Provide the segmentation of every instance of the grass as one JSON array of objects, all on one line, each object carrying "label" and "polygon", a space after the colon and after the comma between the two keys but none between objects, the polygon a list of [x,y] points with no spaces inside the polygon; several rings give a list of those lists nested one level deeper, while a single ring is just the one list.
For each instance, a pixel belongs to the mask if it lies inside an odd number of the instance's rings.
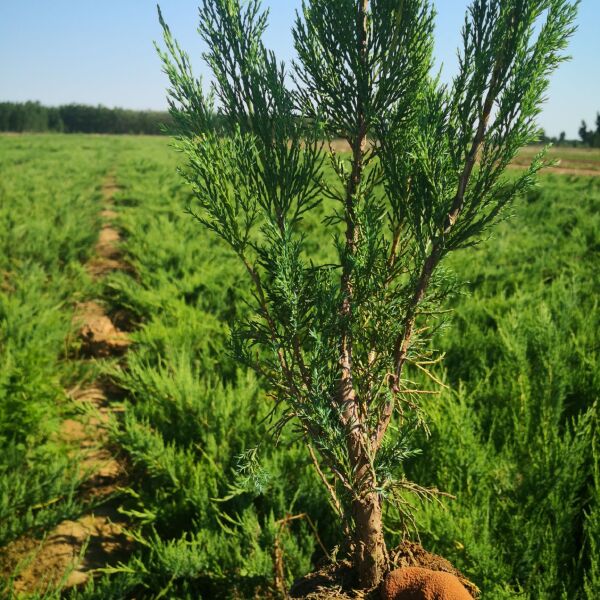
[{"label": "grass", "polygon": [[446,378],[453,391],[428,406],[433,426],[427,460],[412,466],[414,478],[439,486],[458,497],[444,512],[432,505],[422,511],[420,529],[426,542],[465,569],[491,598],[592,598],[598,591],[597,567],[598,477],[598,336],[599,318],[597,298],[600,281],[596,267],[600,249],[600,180],[551,175],[543,177],[541,187],[517,205],[514,218],[499,229],[493,240],[474,251],[455,256],[453,267],[468,283],[469,294],[457,301],[454,326],[439,336],[438,344],[446,351]]},{"label": "grass", "polygon": [[[177,157],[162,138],[21,136],[0,138],[0,167],[9,175],[0,182],[0,268],[5,274],[0,300],[0,360],[4,368],[0,383],[0,443],[13,451],[0,453],[1,482],[0,509],[13,520],[0,526],[1,545],[33,528],[43,533],[55,520],[78,511],[76,487],[63,463],[66,451],[55,444],[52,436],[68,406],[64,391],[81,372],[63,353],[75,299],[100,293],[113,309],[127,309],[136,327],[125,373],[112,372],[127,394],[125,418],[112,424],[112,437],[130,466],[129,488],[121,509],[128,514],[137,545],[131,560],[70,596],[74,598],[276,598],[275,572],[283,572],[288,582],[310,570],[317,560],[344,542],[308,455],[289,429],[276,447],[268,439],[270,402],[259,380],[239,369],[228,353],[228,326],[244,308],[246,281],[234,258],[182,211],[191,198],[175,172]],[[600,459],[598,443],[598,254],[600,250],[600,178],[551,174],[542,176],[539,187],[515,206],[515,215],[484,244],[455,256],[450,266],[467,286],[455,303],[452,327],[440,332],[435,342],[447,355],[439,374],[450,388],[424,402],[432,437],[419,440],[425,452],[407,465],[408,475],[423,485],[435,485],[455,497],[414,509],[423,545],[448,557],[481,587],[484,599],[594,599],[600,592]],[[97,236],[100,184],[107,172],[113,172],[121,188],[115,197],[126,255],[136,274],[115,273],[98,290],[81,269]],[[600,154],[568,151],[564,161],[600,164]],[[398,514],[388,512],[389,542],[397,541]],[[61,494],[65,500],[44,510],[32,508]],[[309,223],[318,250],[318,219]],[[59,589],[45,597],[60,597]]]},{"label": "grass", "polygon": [[[66,342],[72,335],[72,315],[74,303],[85,295],[92,285],[80,264],[91,252],[98,227],[99,185],[109,159],[108,146],[96,145],[83,138],[66,141],[57,137],[0,137],[0,169],[3,174],[0,184],[0,547],[24,536],[40,537],[57,522],[78,515],[84,508],[76,492],[80,482],[73,465],[73,456],[58,434],[60,423],[72,410],[65,391],[80,376],[78,364],[67,359],[68,347]],[[0,595],[7,592],[8,582],[0,583]]]}]

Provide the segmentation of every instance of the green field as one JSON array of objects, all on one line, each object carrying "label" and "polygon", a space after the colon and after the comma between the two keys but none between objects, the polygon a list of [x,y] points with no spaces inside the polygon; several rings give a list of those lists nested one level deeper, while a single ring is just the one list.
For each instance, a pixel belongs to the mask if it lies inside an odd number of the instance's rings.
[{"label": "green field", "polygon": [[[276,446],[268,441],[270,401],[260,380],[238,368],[228,351],[229,326],[243,308],[248,285],[232,254],[183,211],[193,197],[175,171],[178,157],[164,138],[28,135],[0,138],[0,597],[63,598],[267,598],[282,595],[282,575],[286,586],[342,544],[334,514],[304,446],[289,428]],[[450,495],[439,503],[415,506],[416,524],[423,546],[446,557],[481,588],[483,599],[594,600],[600,597],[600,468],[599,405],[600,179],[589,175],[600,168],[600,153],[567,149],[559,172],[542,175],[538,188],[514,205],[513,214],[485,244],[455,254],[449,266],[466,286],[454,302],[452,326],[437,333],[434,342],[446,355],[436,374],[447,385],[438,395],[422,396],[432,435],[418,441],[423,453],[407,463],[407,475],[422,485],[434,486]],[[100,511],[106,502],[116,504],[128,527],[132,551],[84,586],[64,592],[62,582],[39,580],[37,591],[20,587],[19,577],[43,540],[60,522]],[[72,391],[102,376],[111,380],[123,410],[112,415],[107,443],[126,469],[126,481],[102,500],[85,491],[89,474],[75,466],[84,459],[81,449],[60,437],[61,422],[85,417]],[[84,359],[73,316],[77,303],[101,298],[109,314],[123,315],[133,343],[125,358]],[[114,200],[126,268],[95,280],[86,269],[101,228],[102,189],[109,177],[118,185]],[[398,516],[391,511],[386,520],[390,545],[399,541]],[[239,469],[241,454],[257,456],[251,473]],[[319,249],[319,222],[306,223]]]}]

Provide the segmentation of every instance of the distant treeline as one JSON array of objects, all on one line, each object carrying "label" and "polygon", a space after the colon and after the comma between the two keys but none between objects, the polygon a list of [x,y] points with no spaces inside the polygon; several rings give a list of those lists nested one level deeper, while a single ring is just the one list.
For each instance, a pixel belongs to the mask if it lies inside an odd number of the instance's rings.
[{"label": "distant treeline", "polygon": [[26,102],[22,103],[8,102],[0,102],[0,131],[9,132],[48,132],[118,134],[162,134],[161,125],[171,123],[171,117],[167,112],[151,111],[140,111],[117,108],[109,108],[102,106],[91,106],[79,104],[72,104],[55,107],[46,107],[37,102]]},{"label": "distant treeline", "polygon": [[586,121],[582,121],[581,126],[579,130],[579,134],[582,141],[584,145],[595,148],[600,148],[600,111],[596,116],[595,129],[588,129]]},{"label": "distant treeline", "polygon": [[[120,134],[143,134],[154,135],[163,133],[162,125],[172,125],[172,118],[167,111],[143,111],[76,104],[71,104],[54,107],[46,107],[37,102],[28,101],[23,103],[9,102],[0,102],[0,132],[46,132]],[[562,131],[559,137],[548,137],[543,131],[540,140],[543,144],[550,142],[560,146],[584,146],[600,148],[600,112],[596,116],[595,129],[588,129],[586,122],[582,121],[579,131],[580,140],[568,140]]]}]

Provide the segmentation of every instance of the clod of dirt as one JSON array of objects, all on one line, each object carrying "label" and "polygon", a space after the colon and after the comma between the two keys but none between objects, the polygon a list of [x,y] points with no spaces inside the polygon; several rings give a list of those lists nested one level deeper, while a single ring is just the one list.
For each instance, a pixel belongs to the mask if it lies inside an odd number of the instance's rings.
[{"label": "clod of dirt", "polygon": [[119,486],[125,484],[125,473],[122,465],[106,445],[108,437],[104,429],[110,413],[116,412],[112,409],[103,408],[101,403],[107,401],[103,395],[100,399],[90,402],[98,411],[98,416],[79,417],[79,419],[65,419],[61,425],[60,432],[60,439],[71,444],[74,448],[78,448],[79,458],[77,462],[77,475],[85,480],[81,487],[81,493],[89,499],[94,498],[103,498],[115,492]]},{"label": "clod of dirt", "polygon": [[118,330],[99,304],[91,301],[80,304],[77,308],[75,320],[80,326],[80,336],[82,343],[82,351],[84,355],[96,357],[104,357],[122,355],[131,343],[128,337],[124,332]]},{"label": "clod of dirt", "polygon": [[419,567],[404,567],[391,572],[386,578],[383,585],[381,595],[381,600],[473,600],[473,597],[464,587],[456,576],[444,571],[435,571]]},{"label": "clod of dirt", "polygon": [[118,215],[109,204],[106,208],[102,210],[101,215],[105,223],[100,232],[98,240],[95,247],[95,255],[86,265],[87,270],[93,278],[98,279],[111,272],[118,270],[130,271],[130,267],[121,258],[122,253],[120,246],[121,236],[119,230],[113,227],[109,222]]},{"label": "clod of dirt", "polygon": [[110,258],[115,259],[122,255],[118,245],[120,241],[120,235],[118,231],[109,225],[105,225],[100,232],[97,244],[95,249],[97,256],[104,258]]},{"label": "clod of dirt", "polygon": [[[102,508],[94,514],[86,515],[75,521],[66,520],[60,523],[44,541],[40,543],[30,538],[19,540],[6,548],[7,563],[14,563],[26,556],[30,557],[14,582],[14,589],[16,593],[28,592],[58,583],[62,579],[66,572],[70,571],[65,583],[66,588],[86,582],[93,570],[115,562],[126,557],[132,543],[123,530],[123,523],[113,521],[107,513],[115,514],[114,509]],[[85,545],[85,556],[80,556]]]},{"label": "clod of dirt", "polygon": [[86,265],[86,270],[94,279],[98,279],[116,270],[129,270],[129,267],[123,262],[117,259],[105,258],[97,256],[91,259]]},{"label": "clod of dirt", "polygon": [[480,590],[446,559],[438,555],[429,552],[423,548],[420,544],[414,542],[406,541],[390,552],[390,560],[391,570],[406,567],[420,567],[434,571],[440,571],[449,573],[455,576],[474,598],[478,598],[480,594]]}]

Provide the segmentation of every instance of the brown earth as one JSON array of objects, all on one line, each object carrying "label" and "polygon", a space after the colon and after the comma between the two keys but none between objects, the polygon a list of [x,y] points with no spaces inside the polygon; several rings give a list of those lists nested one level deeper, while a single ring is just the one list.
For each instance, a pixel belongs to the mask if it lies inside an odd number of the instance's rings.
[{"label": "brown earth", "polygon": [[[545,168],[540,172],[543,174],[572,175],[591,177],[596,177],[600,176],[600,170],[578,166],[569,166],[554,166]],[[509,166],[510,169],[517,170],[524,170],[530,166],[527,164],[514,163]]]},{"label": "brown earth", "polygon": [[417,567],[404,567],[393,571],[387,576],[382,587],[381,600],[472,600],[473,598],[461,583],[456,576],[446,572]]},{"label": "brown earth", "polygon": [[31,537],[23,537],[10,544],[7,554],[12,563],[24,565],[14,583],[14,590],[18,595],[30,593],[36,590],[42,591],[49,585],[54,585],[62,581],[67,588],[87,582],[94,570],[125,559],[130,550],[131,542],[124,531],[123,517],[115,519],[116,507],[112,504],[107,504],[88,514],[84,515],[76,520],[67,520],[60,523],[41,541]]},{"label": "brown earth", "polygon": [[[424,589],[429,595],[432,590],[437,590],[443,582],[452,582],[447,584],[449,590],[462,589],[467,596],[398,596],[396,600],[471,600],[479,597],[480,592],[478,588],[441,556],[428,552],[418,543],[406,541],[390,552],[390,568],[393,573],[403,569],[418,568],[426,572],[427,577],[423,577]],[[371,590],[356,590],[357,582],[356,575],[349,561],[340,561],[325,566],[317,571],[311,573],[295,582],[289,592],[290,598],[303,598],[307,600],[346,600],[363,598],[371,600],[379,599],[386,589],[385,585]],[[388,596],[382,598],[388,600]]]},{"label": "brown earth", "polygon": [[103,221],[103,225],[97,242],[95,248],[95,254],[86,265],[86,269],[94,279],[100,279],[112,271],[119,270],[131,271],[130,266],[122,260],[121,253],[119,248],[120,236],[120,232],[113,225],[114,220],[118,215],[113,206],[113,196],[120,189],[113,178],[108,178],[103,187],[103,208],[100,214]]},{"label": "brown earth", "polygon": [[81,351],[84,356],[99,358],[121,355],[126,351],[130,343],[129,339],[126,333],[118,329],[113,322],[107,315],[102,305],[94,301],[79,304],[76,308],[75,319],[78,326],[80,339],[82,344]]},{"label": "brown earth", "polygon": [[394,549],[390,554],[390,561],[392,569],[411,567],[420,567],[435,571],[440,571],[449,573],[457,577],[463,586],[469,591],[472,596],[477,597],[480,595],[480,590],[446,559],[438,555],[431,553],[426,550],[419,544],[414,542],[407,541]]},{"label": "brown earth", "polygon": [[[114,496],[126,482],[126,469],[108,445],[107,424],[112,414],[122,410],[114,401],[114,389],[106,382],[98,381],[86,387],[77,387],[67,393],[81,414],[62,422],[58,438],[72,447],[73,467],[84,480],[80,490],[82,497],[96,505],[94,510],[76,519],[61,522],[41,540],[26,535],[5,547],[3,563],[11,573],[20,564],[20,571],[14,582],[14,589],[17,594],[32,592],[63,581],[65,588],[85,583],[96,569],[112,564],[124,559],[131,550],[132,542],[125,532],[126,521],[118,511],[118,499]],[[81,356],[85,358],[104,358],[124,355],[130,343],[127,334],[119,329],[111,320],[100,302],[93,300],[77,304],[74,319],[81,345]],[[125,268],[119,250],[120,232],[110,223],[118,215],[113,209],[113,195],[119,189],[113,177],[109,177],[103,187],[103,208],[101,215],[104,221],[95,250],[95,256],[85,265],[92,277],[98,278],[113,270]]]}]

